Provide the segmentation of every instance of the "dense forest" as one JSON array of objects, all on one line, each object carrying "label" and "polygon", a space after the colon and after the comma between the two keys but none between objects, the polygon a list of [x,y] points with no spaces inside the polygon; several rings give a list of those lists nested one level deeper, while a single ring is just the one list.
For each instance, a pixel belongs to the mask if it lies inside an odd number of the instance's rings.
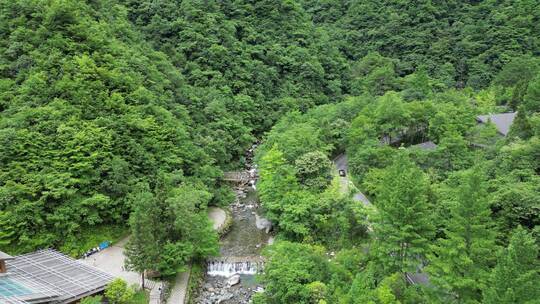
[{"label": "dense forest", "polygon": [[[264,140],[256,155],[260,176],[257,187],[266,216],[276,225],[277,242],[265,249],[266,267],[259,279],[265,286],[265,292],[256,295],[253,303],[539,303],[540,183],[540,4],[538,0],[429,1],[317,0],[0,0],[0,250],[16,254],[52,246],[77,257],[102,238],[130,232],[129,263],[134,270],[152,269],[172,275],[192,260],[218,254],[218,238],[205,214],[208,206],[227,206],[235,196],[222,180],[224,172],[244,165],[244,152],[257,139]],[[493,122],[478,124],[477,115],[518,112],[508,133],[503,135]],[[348,156],[347,184],[342,183],[332,160],[342,153]],[[412,273],[429,277],[427,284],[413,284],[405,278]],[[360,191],[372,202],[366,205],[353,198]],[[428,150],[420,144],[427,142],[433,144]]]}]

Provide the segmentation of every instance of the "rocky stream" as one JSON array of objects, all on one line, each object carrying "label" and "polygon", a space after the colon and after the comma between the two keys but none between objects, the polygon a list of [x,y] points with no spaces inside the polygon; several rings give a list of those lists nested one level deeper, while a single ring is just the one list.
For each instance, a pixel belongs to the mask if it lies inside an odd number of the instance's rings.
[{"label": "rocky stream", "polygon": [[208,261],[205,278],[195,302],[199,304],[235,304],[250,303],[251,295],[264,289],[258,284],[255,279],[256,274],[263,269],[264,263],[261,253],[263,247],[272,242],[271,229],[271,223],[260,215],[261,211],[256,190],[256,167],[251,164],[253,151],[256,146],[255,144],[246,155],[249,162],[245,167],[252,178],[247,185],[235,186],[236,198],[234,203],[230,205],[230,209],[233,221],[229,231],[221,238],[220,256]]}]

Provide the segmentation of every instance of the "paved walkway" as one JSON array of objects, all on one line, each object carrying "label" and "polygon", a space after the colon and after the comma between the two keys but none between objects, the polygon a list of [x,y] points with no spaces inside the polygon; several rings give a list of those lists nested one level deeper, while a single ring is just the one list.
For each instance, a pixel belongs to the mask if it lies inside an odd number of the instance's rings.
[{"label": "paved walkway", "polygon": [[[125,258],[124,251],[124,247],[127,242],[129,237],[127,237],[108,248],[90,256],[90,257],[81,260],[82,262],[102,270],[116,277],[122,278],[124,280],[130,285],[135,285],[140,288],[141,282],[141,276],[139,273],[125,270],[124,265]],[[163,283],[145,279],[145,288],[150,289],[150,304],[160,304],[160,295]]]},{"label": "paved walkway", "polygon": [[[141,282],[141,276],[139,273],[125,270],[124,265],[125,258],[124,253],[124,247],[128,240],[128,236],[117,243],[108,248],[96,253],[85,259],[79,260],[84,263],[93,266],[106,272],[116,277],[122,278],[130,285],[135,285],[140,286]],[[171,294],[167,302],[169,304],[183,304],[185,300],[189,279],[190,270],[178,275],[174,285],[171,290]],[[214,229],[219,230],[225,224],[227,216],[225,211],[221,208],[211,207],[208,211],[208,215],[213,224]],[[161,285],[149,280],[145,280],[147,286],[153,286],[151,293],[155,296],[151,299],[156,299],[155,295],[157,290]]]},{"label": "paved walkway", "polygon": [[188,271],[182,273],[177,275],[174,286],[172,287],[170,295],[167,301],[167,304],[183,304],[186,299],[187,288],[188,286],[190,274],[191,269],[189,267]]},{"label": "paved walkway", "polygon": [[150,292],[149,299],[149,304],[161,304],[161,300],[163,285],[164,284],[160,281],[161,282],[157,282],[152,288]]}]

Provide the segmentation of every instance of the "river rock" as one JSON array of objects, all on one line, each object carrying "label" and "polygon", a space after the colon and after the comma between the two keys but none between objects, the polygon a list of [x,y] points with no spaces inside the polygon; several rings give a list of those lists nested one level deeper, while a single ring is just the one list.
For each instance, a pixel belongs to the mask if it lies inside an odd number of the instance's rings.
[{"label": "river rock", "polygon": [[240,275],[234,275],[230,277],[227,281],[228,286],[230,287],[236,285],[240,283]]},{"label": "river rock", "polygon": [[266,234],[270,232],[272,228],[272,224],[268,219],[261,217],[257,214],[255,214],[256,220],[256,225],[257,229],[261,230],[265,229],[266,230]]}]

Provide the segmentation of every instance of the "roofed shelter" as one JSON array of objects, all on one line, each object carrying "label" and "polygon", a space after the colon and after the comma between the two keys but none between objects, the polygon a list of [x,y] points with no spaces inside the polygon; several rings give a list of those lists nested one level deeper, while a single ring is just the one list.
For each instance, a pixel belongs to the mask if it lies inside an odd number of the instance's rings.
[{"label": "roofed shelter", "polygon": [[477,121],[480,123],[485,123],[492,122],[496,126],[497,130],[501,135],[506,136],[509,132],[512,124],[516,116],[517,112],[513,112],[511,113],[481,115],[477,116]]},{"label": "roofed shelter", "polygon": [[[5,273],[0,273],[0,303],[27,304],[37,304],[41,303],[56,304],[72,303],[84,297],[93,295],[104,290],[107,284],[112,281],[114,277],[98,269],[80,262],[51,249],[47,249],[10,258],[4,260],[6,269]],[[0,252],[0,257],[9,256]]]}]

